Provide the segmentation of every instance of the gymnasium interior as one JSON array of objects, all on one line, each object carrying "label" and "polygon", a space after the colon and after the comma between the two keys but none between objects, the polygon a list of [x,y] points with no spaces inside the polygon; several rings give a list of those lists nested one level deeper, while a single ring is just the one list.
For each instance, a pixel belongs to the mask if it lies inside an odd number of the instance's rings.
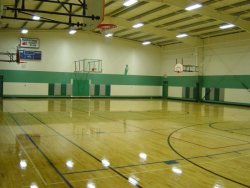
[{"label": "gymnasium interior", "polygon": [[250,187],[250,24],[250,0],[63,0],[0,0],[0,188],[125,188],[129,187],[150,188],[238,188]]}]

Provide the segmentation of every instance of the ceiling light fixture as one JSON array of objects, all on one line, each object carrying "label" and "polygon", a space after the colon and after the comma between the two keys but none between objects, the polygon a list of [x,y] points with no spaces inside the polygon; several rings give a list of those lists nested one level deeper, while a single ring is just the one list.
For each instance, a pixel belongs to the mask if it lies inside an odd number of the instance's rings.
[{"label": "ceiling light fixture", "polygon": [[70,35],[74,35],[77,31],[75,29],[71,29],[69,32]]},{"label": "ceiling light fixture", "polygon": [[179,38],[183,38],[188,36],[188,34],[184,33],[180,34],[179,34],[175,37]]},{"label": "ceiling light fixture", "polygon": [[200,4],[193,4],[193,5],[186,7],[185,10],[189,11],[200,8],[203,6]]},{"label": "ceiling light fixture", "polygon": [[40,20],[40,17],[36,15],[35,14],[32,18],[34,20],[38,20],[36,21]]},{"label": "ceiling light fixture", "polygon": [[21,33],[23,34],[27,34],[29,32],[28,29],[23,28],[22,30],[21,28]]},{"label": "ceiling light fixture", "polygon": [[148,45],[152,43],[150,41],[146,41],[141,44],[143,45]]},{"label": "ceiling light fixture", "polygon": [[126,6],[130,6],[138,2],[138,0],[124,0],[124,1],[123,5]]},{"label": "ceiling light fixture", "polygon": [[138,28],[143,26],[145,24],[141,23],[137,23],[132,26],[134,28]]},{"label": "ceiling light fixture", "polygon": [[222,25],[218,28],[223,29],[227,29],[235,27],[235,25],[230,23],[229,23]]}]

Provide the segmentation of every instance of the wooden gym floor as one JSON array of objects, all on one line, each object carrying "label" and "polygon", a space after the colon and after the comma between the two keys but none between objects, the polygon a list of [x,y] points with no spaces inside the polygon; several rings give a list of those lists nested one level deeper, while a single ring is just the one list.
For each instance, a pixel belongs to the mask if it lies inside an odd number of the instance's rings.
[{"label": "wooden gym floor", "polygon": [[62,188],[67,187],[86,188],[124,188],[122,187],[164,188],[168,187],[177,188],[227,188],[250,187],[250,114],[249,107],[230,106],[201,103],[161,100],[157,100],[79,99],[5,99],[1,101],[0,124],[0,187],[7,188]]}]

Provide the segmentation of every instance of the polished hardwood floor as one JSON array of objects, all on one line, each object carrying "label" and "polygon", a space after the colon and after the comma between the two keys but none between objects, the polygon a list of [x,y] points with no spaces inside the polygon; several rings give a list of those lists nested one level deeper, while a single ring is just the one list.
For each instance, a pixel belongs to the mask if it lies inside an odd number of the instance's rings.
[{"label": "polished hardwood floor", "polygon": [[124,188],[128,187],[153,188],[227,188],[250,187],[250,108],[246,107],[190,102],[162,100],[143,100],[135,99],[131,100],[109,99],[2,99],[0,107],[0,188],[65,188],[69,187],[82,188]]}]

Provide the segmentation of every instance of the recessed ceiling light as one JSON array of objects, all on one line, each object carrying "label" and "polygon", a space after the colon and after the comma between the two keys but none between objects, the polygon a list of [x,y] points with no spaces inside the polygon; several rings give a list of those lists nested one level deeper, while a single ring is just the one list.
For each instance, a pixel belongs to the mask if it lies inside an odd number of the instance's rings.
[{"label": "recessed ceiling light", "polygon": [[34,20],[40,20],[40,17],[36,15],[35,15],[31,18]]},{"label": "recessed ceiling light", "polygon": [[186,7],[185,10],[189,11],[200,8],[201,7],[203,6],[200,4],[193,4],[193,5]]},{"label": "recessed ceiling light", "polygon": [[130,6],[138,2],[138,0],[125,0],[123,4],[125,6]]},{"label": "recessed ceiling light", "polygon": [[69,32],[69,34],[74,35],[77,31],[73,29],[72,28]]},{"label": "recessed ceiling light", "polygon": [[141,44],[143,45],[148,45],[152,43],[150,41],[146,41]]},{"label": "recessed ceiling light", "polygon": [[145,24],[141,23],[137,23],[132,26],[134,28],[138,28],[143,26]]},{"label": "recessed ceiling light", "polygon": [[230,23],[222,25],[218,28],[223,29],[227,29],[235,27],[235,25]]},{"label": "recessed ceiling light", "polygon": [[183,38],[188,36],[188,34],[184,33],[180,34],[179,34],[175,37],[179,38]]},{"label": "recessed ceiling light", "polygon": [[28,29],[22,29],[21,32],[23,34],[27,34],[29,32]]}]

